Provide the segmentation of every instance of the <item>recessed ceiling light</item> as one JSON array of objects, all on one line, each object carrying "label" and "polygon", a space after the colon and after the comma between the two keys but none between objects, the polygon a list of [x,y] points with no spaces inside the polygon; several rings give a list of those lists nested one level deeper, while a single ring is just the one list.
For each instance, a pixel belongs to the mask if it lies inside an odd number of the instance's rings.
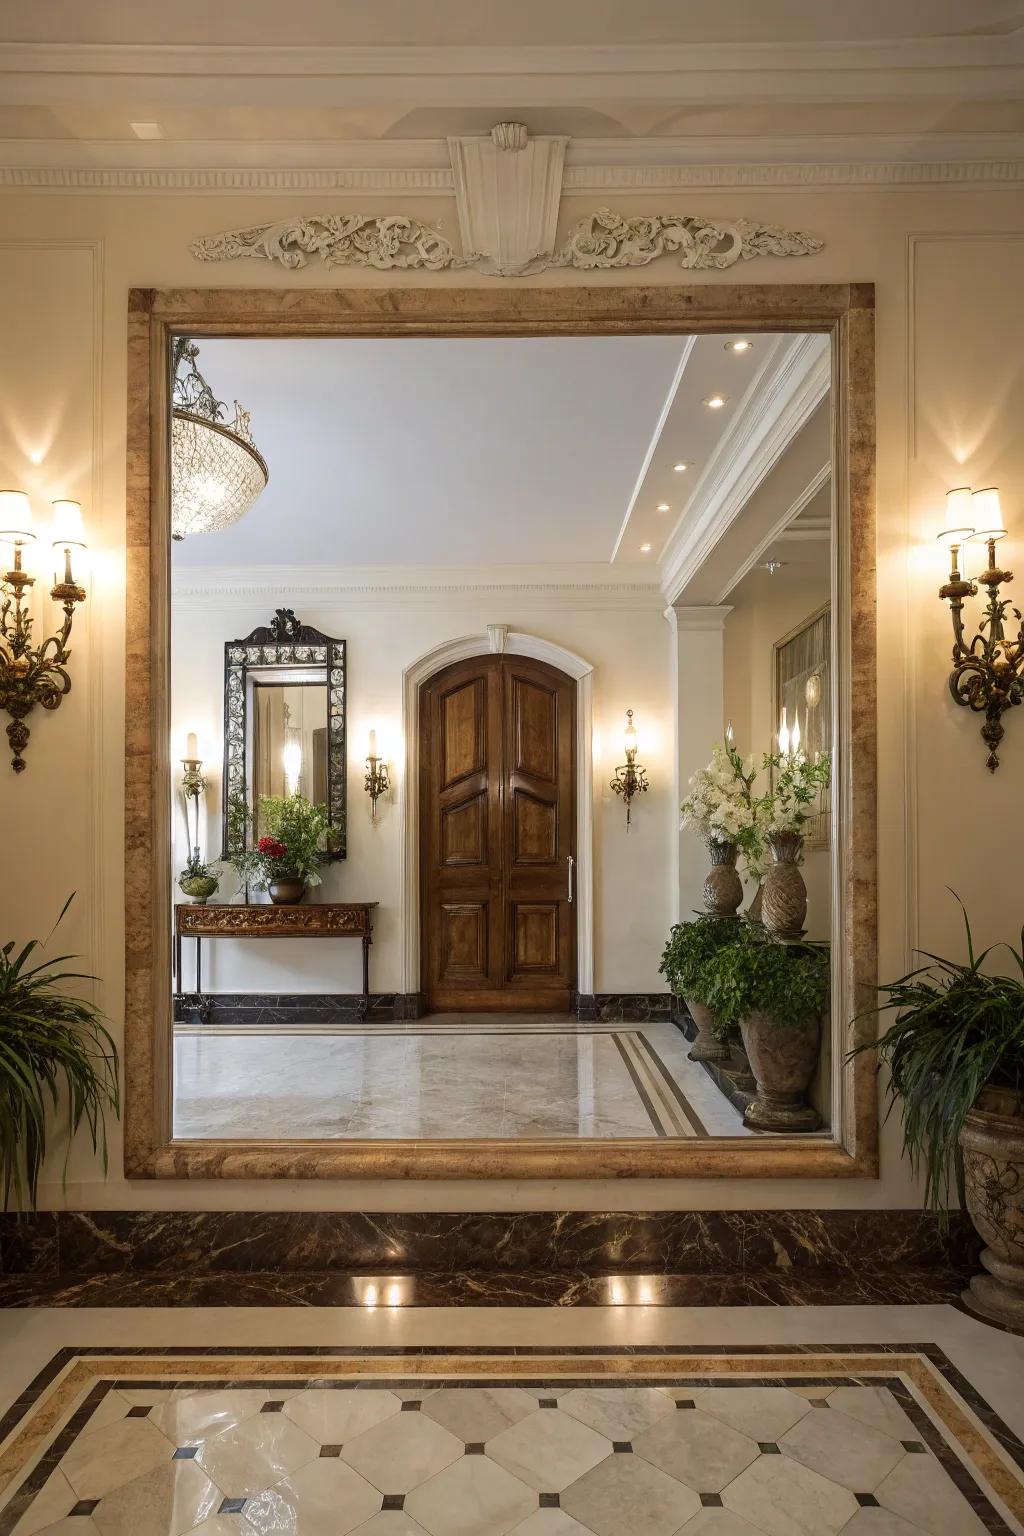
[{"label": "recessed ceiling light", "polygon": [[743,338],[737,338],[730,341],[725,344],[725,350],[735,353],[744,353],[752,349],[753,344],[749,339]]},{"label": "recessed ceiling light", "polygon": [[136,137],[143,140],[153,140],[162,139],[164,135],[161,125],[156,122],[133,122],[129,124]]},{"label": "recessed ceiling light", "polygon": [[726,402],[726,396],[719,394],[715,394],[706,398],[703,402],[707,408],[715,410],[722,408]]},{"label": "recessed ceiling light", "polygon": [[662,502],[657,505],[657,511],[661,513],[669,512],[670,508],[670,504]]},{"label": "recessed ceiling light", "polygon": [[678,473],[686,471],[689,467],[687,463],[683,462],[677,462],[673,467],[674,471]]},{"label": "recessed ceiling light", "polygon": [[788,562],[773,558],[769,558],[761,563],[761,568],[768,572],[770,575],[774,575],[777,571],[785,566]]},{"label": "recessed ceiling light", "polygon": [[651,551],[652,545],[649,543],[645,543],[640,546],[641,553],[647,553]]}]

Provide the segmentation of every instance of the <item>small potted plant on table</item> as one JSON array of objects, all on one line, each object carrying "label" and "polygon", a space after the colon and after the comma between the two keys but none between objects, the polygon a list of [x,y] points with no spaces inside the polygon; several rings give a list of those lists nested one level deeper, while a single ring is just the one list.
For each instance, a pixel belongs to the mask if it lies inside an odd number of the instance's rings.
[{"label": "small potted plant on table", "polygon": [[308,888],[322,883],[321,868],[328,859],[329,820],[326,808],[313,804],[304,796],[297,794],[287,797],[264,796],[259,798],[258,823],[262,831],[255,849],[239,846],[252,815],[237,795],[229,805],[229,820],[233,829],[231,840],[236,849],[229,861],[241,880],[260,890],[266,890],[274,904],[296,904],[301,902]]},{"label": "small potted plant on table", "polygon": [[684,1002],[697,1029],[696,1039],[689,1053],[690,1060],[724,1061],[729,1058],[729,1045],[715,1036],[715,1019],[705,1000],[705,969],[707,961],[724,945],[735,942],[739,919],[699,914],[694,919],[673,926],[661,960],[660,973],[666,976],[674,994]]}]

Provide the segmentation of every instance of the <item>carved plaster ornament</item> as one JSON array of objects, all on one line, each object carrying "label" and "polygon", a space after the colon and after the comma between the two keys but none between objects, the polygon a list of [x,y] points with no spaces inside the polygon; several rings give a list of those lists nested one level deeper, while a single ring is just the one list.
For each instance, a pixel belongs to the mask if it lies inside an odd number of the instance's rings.
[{"label": "carved plaster ornament", "polygon": [[291,270],[304,267],[312,255],[328,266],[366,266],[379,269],[474,270],[493,276],[526,276],[559,267],[587,271],[642,267],[666,255],[678,254],[685,270],[722,270],[758,256],[802,256],[821,251],[824,241],[806,232],[747,220],[712,220],[685,214],[627,215],[603,208],[574,224],[561,248],[554,249],[567,137],[530,137],[523,124],[501,123],[486,137],[448,139],[464,255],[436,229],[415,218],[400,215],[312,214],[196,238],[190,249],[197,260],[215,262],[249,258],[272,260]]}]

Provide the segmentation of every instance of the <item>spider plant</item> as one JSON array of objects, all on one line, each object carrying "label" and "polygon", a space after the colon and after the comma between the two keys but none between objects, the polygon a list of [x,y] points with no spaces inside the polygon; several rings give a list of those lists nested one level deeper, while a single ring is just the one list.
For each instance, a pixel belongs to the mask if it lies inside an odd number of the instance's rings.
[{"label": "spider plant", "polygon": [[[77,957],[66,955],[38,958],[43,942],[34,938],[18,949],[12,940],[0,950],[0,1179],[6,1209],[13,1193],[18,1204],[36,1204],[39,1175],[47,1150],[47,1113],[58,1108],[62,1088],[67,1094],[68,1120],[64,1130],[66,1175],[71,1142],[83,1125],[87,1128],[94,1151],[101,1151],[105,1170],[107,1161],[105,1114],[108,1109],[119,1115],[118,1052],[95,1004],[68,993],[66,984],[96,979],[62,967]],[[71,894],[54,926],[55,931],[74,898]]]},{"label": "spider plant", "polygon": [[[1024,1090],[1024,930],[1021,951],[999,943],[977,953],[966,908],[952,892],[960,906],[966,933],[967,963],[919,951],[927,963],[879,989],[884,999],[877,1013],[896,1012],[896,1020],[876,1044],[890,1075],[887,1117],[899,1101],[903,1125],[903,1147],[915,1176],[924,1170],[926,1203],[941,1213],[947,1209],[954,1186],[962,1206],[965,1198],[963,1161],[959,1137],[967,1115],[987,1085]],[[985,964],[1004,951],[1007,973],[990,974]],[[875,1047],[870,1041],[849,1054]]]}]

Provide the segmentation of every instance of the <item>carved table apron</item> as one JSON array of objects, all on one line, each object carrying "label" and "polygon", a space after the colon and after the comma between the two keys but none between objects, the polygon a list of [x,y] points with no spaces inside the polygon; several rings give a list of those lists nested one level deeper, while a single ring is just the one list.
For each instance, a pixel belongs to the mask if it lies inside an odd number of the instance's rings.
[{"label": "carved table apron", "polygon": [[182,999],[182,939],[189,936],[196,940],[196,995],[200,1018],[204,1023],[210,1016],[211,1000],[202,994],[201,944],[203,938],[359,938],[362,942],[362,997],[364,1014],[368,1007],[369,987],[369,951],[372,940],[373,912],[379,903],[369,903],[272,905],[190,905],[182,903],[175,906],[175,1001]]}]

